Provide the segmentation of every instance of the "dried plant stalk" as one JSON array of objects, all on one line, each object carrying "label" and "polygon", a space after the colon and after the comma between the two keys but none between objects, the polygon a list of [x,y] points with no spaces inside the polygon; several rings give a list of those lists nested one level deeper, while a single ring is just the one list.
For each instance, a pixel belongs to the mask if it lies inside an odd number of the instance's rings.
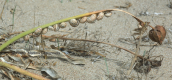
[{"label": "dried plant stalk", "polygon": [[0,61],[0,66],[3,66],[14,70],[15,71],[19,72],[20,73],[31,77],[39,80],[50,80],[48,79],[33,73],[29,72],[18,67],[13,65],[11,65],[7,63]]},{"label": "dried plant stalk", "polygon": [[81,39],[67,38],[54,36],[47,36],[43,35],[43,37],[50,38],[56,38],[66,40],[70,40],[79,41],[83,41],[92,42],[105,44],[115,47],[122,49],[140,58],[151,62],[151,60],[145,58],[129,50],[119,46],[112,44],[104,42],[91,40]]}]

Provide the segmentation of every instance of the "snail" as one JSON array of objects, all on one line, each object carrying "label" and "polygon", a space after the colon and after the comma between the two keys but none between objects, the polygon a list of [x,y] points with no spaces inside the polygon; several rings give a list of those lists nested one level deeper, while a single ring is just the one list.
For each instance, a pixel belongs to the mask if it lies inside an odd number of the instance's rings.
[{"label": "snail", "polygon": [[80,23],[85,23],[87,19],[87,17],[83,17],[80,19]]},{"label": "snail", "polygon": [[110,17],[112,14],[112,12],[108,12],[110,11],[104,13],[106,14],[103,14],[107,17]]},{"label": "snail", "polygon": [[68,25],[64,22],[61,23],[57,25],[61,28],[64,28]]},{"label": "snail", "polygon": [[25,37],[24,35],[24,40],[27,41],[29,40],[30,36],[31,35],[26,35]]},{"label": "snail", "polygon": [[53,29],[54,31],[58,31],[59,29],[59,27],[56,23],[54,26],[53,24]]},{"label": "snail", "polygon": [[80,24],[79,23],[76,19],[71,19],[69,22],[69,23],[72,27],[76,27]]},{"label": "snail", "polygon": [[50,42],[55,42],[57,40],[54,38],[49,39]]},{"label": "snail", "polygon": [[37,28],[39,29],[36,29],[34,33],[36,34],[40,34],[42,30],[42,28]]},{"label": "snail", "polygon": [[104,15],[104,13],[102,12],[100,12],[97,17],[97,20],[99,20],[103,19]]},{"label": "snail", "polygon": [[96,14],[92,14],[88,19],[87,17],[87,22],[90,23],[94,23],[96,19],[97,15]]},{"label": "snail", "polygon": [[48,28],[44,28],[42,32],[42,34],[46,34],[48,32]]},{"label": "snail", "polygon": [[48,28],[49,30],[54,31],[54,27],[53,29],[54,24],[53,26],[49,26]]}]

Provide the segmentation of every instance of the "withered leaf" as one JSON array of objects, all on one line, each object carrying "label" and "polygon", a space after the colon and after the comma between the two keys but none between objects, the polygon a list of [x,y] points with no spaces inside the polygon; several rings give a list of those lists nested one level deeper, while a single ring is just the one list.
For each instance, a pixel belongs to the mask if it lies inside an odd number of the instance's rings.
[{"label": "withered leaf", "polygon": [[45,71],[47,74],[53,78],[60,78],[60,77],[54,69],[49,67],[43,67],[42,66],[41,71]]}]

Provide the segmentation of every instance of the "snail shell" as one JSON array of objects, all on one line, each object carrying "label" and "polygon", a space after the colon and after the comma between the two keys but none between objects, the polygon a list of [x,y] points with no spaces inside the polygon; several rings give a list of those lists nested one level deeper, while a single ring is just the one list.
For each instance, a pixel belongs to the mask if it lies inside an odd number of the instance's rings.
[{"label": "snail shell", "polygon": [[39,29],[36,29],[34,33],[36,34],[40,34],[42,30],[42,28],[37,28]]},{"label": "snail shell", "polygon": [[112,12],[105,12],[105,16],[108,17],[110,17],[112,14]]},{"label": "snail shell", "polygon": [[53,29],[54,24],[53,26],[49,26],[48,28],[49,30],[54,31],[54,27]]},{"label": "snail shell", "polygon": [[75,19],[71,19],[69,22],[72,27],[77,27],[79,24],[79,22]]},{"label": "snail shell", "polygon": [[42,34],[46,34],[48,32],[48,28],[44,28],[42,32]]},{"label": "snail shell", "polygon": [[87,17],[83,17],[80,19],[80,23],[85,23],[87,19]]},{"label": "snail shell", "polygon": [[97,20],[99,20],[103,19],[104,15],[104,13],[102,12],[100,12],[97,17]]},{"label": "snail shell", "polygon": [[25,37],[24,35],[24,40],[27,41],[29,40],[30,36],[31,35],[26,35]]},{"label": "snail shell", "polygon": [[88,19],[87,17],[87,22],[90,23],[94,23],[96,19],[97,15],[96,14],[92,14]]},{"label": "snail shell", "polygon": [[58,25],[60,28],[64,28],[68,25],[64,22],[63,22]]},{"label": "snail shell", "polygon": [[56,38],[52,38],[48,40],[51,42],[55,42],[56,40]]},{"label": "snail shell", "polygon": [[58,31],[59,29],[59,27],[56,23],[54,26],[53,24],[53,29],[54,31]]}]

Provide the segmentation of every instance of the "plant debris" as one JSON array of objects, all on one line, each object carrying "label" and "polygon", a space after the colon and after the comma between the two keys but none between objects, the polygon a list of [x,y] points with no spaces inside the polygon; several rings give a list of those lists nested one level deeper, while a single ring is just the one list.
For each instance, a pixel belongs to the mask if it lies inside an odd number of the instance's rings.
[{"label": "plant debris", "polygon": [[[134,70],[140,73],[143,73],[148,74],[151,70],[151,68],[160,67],[163,60],[163,56],[156,56],[154,57],[148,58],[150,57],[146,58],[150,60],[150,61],[139,58],[137,58],[136,65],[134,66]],[[161,59],[157,60],[155,60],[159,57]],[[154,59],[151,59],[152,58]]]}]

